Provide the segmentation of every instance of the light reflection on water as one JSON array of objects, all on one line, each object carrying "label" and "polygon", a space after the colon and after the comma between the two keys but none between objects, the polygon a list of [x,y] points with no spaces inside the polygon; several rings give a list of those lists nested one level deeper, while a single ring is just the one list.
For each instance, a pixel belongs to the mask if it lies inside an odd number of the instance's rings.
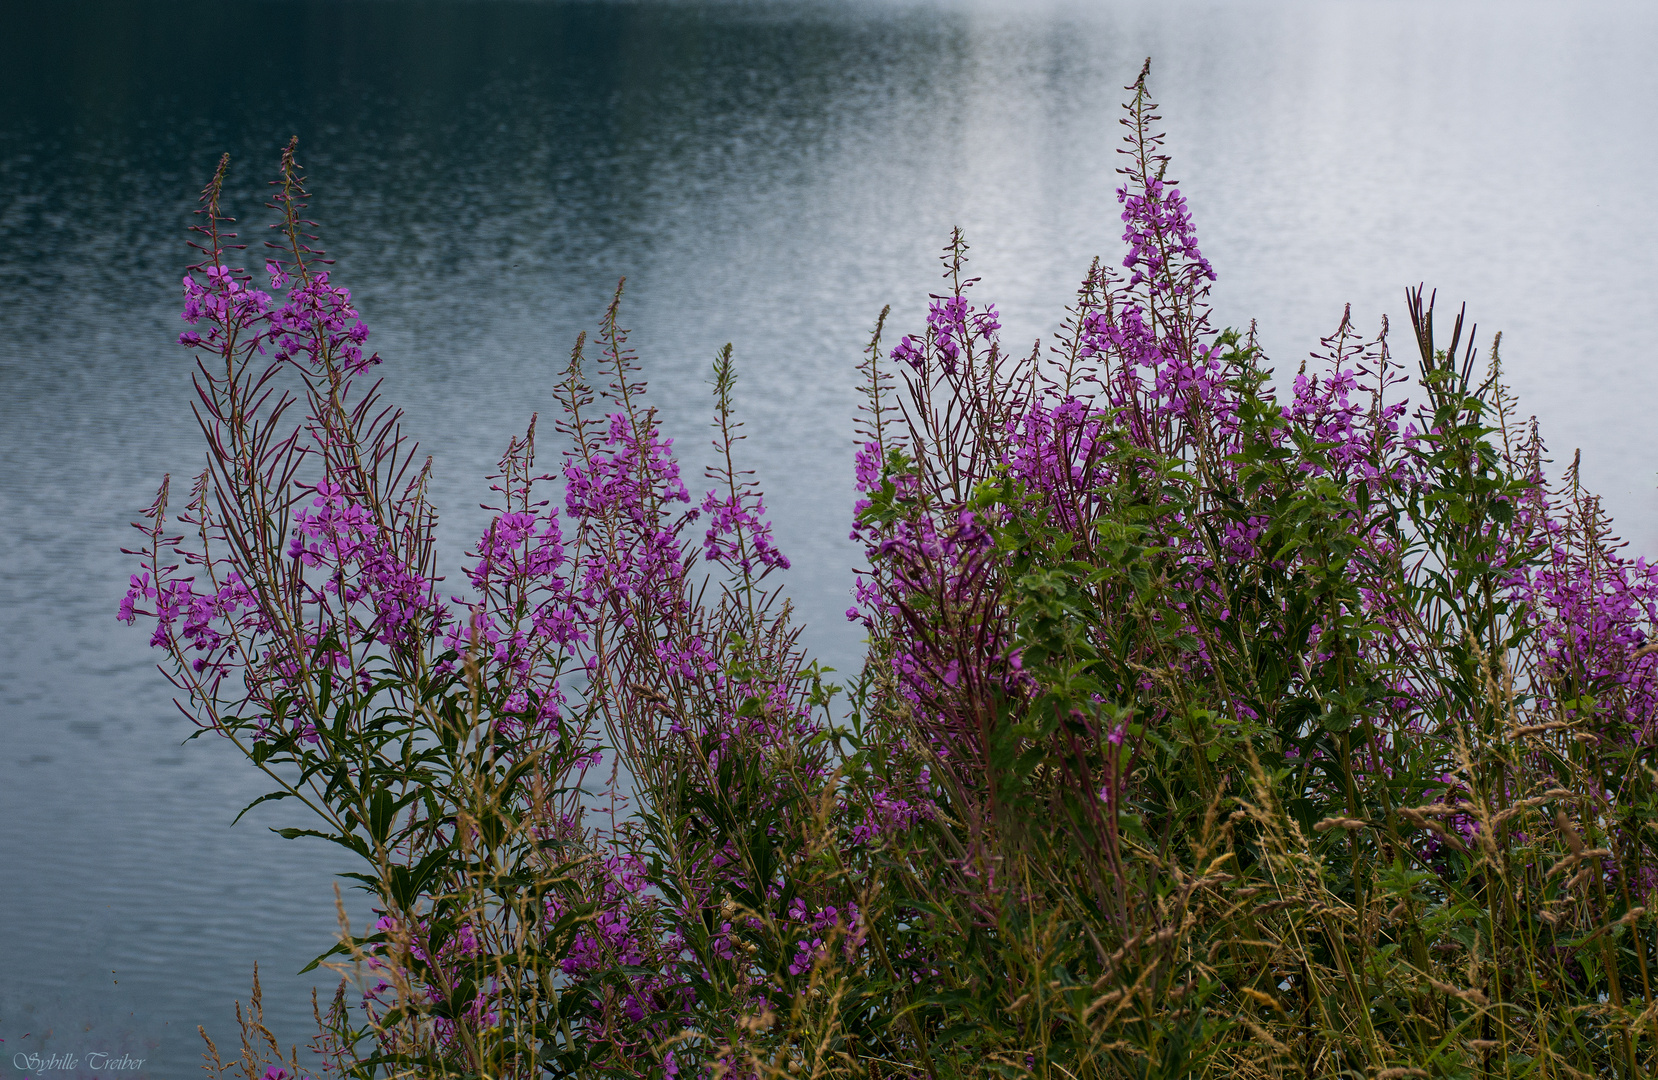
[{"label": "light reflection on water", "polygon": [[1092,255],[1118,256],[1114,150],[1120,89],[1151,54],[1170,146],[1219,280],[1219,321],[1259,319],[1269,353],[1291,368],[1352,302],[1361,325],[1402,318],[1401,287],[1424,279],[1469,306],[1484,330],[1503,328],[1510,378],[1558,452],[1585,447],[1585,474],[1641,549],[1658,549],[1657,455],[1644,422],[1658,382],[1643,340],[1655,320],[1654,15],[1647,6],[1316,2],[1058,4],[842,3],[106,3],[72,9],[0,1],[0,229],[0,738],[0,1033],[5,1049],[128,1050],[164,1077],[194,1067],[196,1023],[224,1036],[257,958],[270,1012],[285,1040],[306,1038],[311,980],[291,974],[326,945],[333,924],[329,853],[269,836],[280,812],[225,826],[259,786],[224,747],[190,742],[142,640],[111,617],[127,571],[115,550],[161,474],[198,467],[185,355],[172,345],[187,212],[219,152],[233,153],[233,194],[254,244],[263,184],[282,141],[297,131],[338,277],[355,289],[394,396],[437,459],[451,555],[477,530],[480,477],[532,410],[551,408],[550,375],[626,274],[626,313],[667,426],[694,461],[706,439],[707,366],[723,341],[736,344],[749,455],[767,492],[811,644],[845,670],[858,640],[840,617],[848,588],[852,368],[877,311],[890,301],[899,333],[918,324],[950,226],[967,228],[983,296],[998,303],[1009,343],[1049,333]]}]

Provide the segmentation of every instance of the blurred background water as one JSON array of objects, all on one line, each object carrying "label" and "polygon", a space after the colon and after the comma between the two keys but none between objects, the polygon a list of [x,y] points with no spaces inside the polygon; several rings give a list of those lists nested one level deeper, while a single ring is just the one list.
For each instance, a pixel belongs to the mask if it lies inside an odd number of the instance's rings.
[{"label": "blurred background water", "polygon": [[116,0],[54,4],[0,0],[0,727],[0,1078],[21,1074],[14,1053],[79,1053],[118,1052],[146,1060],[138,1076],[185,1077],[198,1065],[198,1023],[225,1042],[258,960],[271,1024],[286,1042],[308,1037],[312,977],[294,974],[332,934],[332,852],[270,835],[282,811],[230,820],[261,789],[251,769],[207,739],[192,742],[139,631],[113,619],[128,568],[117,550],[162,473],[191,474],[201,462],[176,311],[190,210],[221,151],[233,155],[229,203],[256,244],[264,188],[282,144],[296,133],[338,279],[354,288],[389,388],[436,459],[446,544],[453,555],[477,532],[482,475],[533,410],[551,408],[550,376],[626,274],[626,314],[667,427],[694,464],[707,443],[708,365],[722,342],[735,343],[749,459],[765,486],[811,646],[843,671],[855,664],[859,639],[841,616],[857,554],[847,542],[855,362],[881,305],[892,303],[899,333],[920,325],[949,228],[961,224],[1011,344],[1050,334],[1092,255],[1121,258],[1114,155],[1122,89],[1149,54],[1175,165],[1220,278],[1214,296],[1221,323],[1258,325],[1279,370],[1292,369],[1351,303],[1360,326],[1404,325],[1402,287],[1424,280],[1503,338],[1510,377],[1561,464],[1582,446],[1585,473],[1639,551],[1658,551],[1657,451],[1646,426],[1658,382],[1647,339],[1657,318],[1658,9],[1642,4],[1350,0],[664,3]]}]

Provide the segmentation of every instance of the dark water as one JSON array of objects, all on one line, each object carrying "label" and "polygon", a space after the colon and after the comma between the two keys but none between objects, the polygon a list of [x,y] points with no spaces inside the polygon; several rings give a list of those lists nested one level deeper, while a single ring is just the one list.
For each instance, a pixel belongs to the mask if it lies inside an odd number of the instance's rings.
[{"label": "dark water", "polygon": [[138,632],[113,621],[126,570],[116,549],[162,473],[188,474],[201,460],[188,409],[188,357],[172,345],[188,211],[220,152],[233,154],[232,199],[252,233],[279,145],[297,133],[338,277],[355,288],[389,384],[437,461],[450,550],[475,531],[481,475],[532,410],[550,408],[549,375],[625,274],[628,316],[668,427],[694,459],[706,436],[707,365],[722,342],[736,343],[750,458],[765,483],[814,647],[845,669],[858,646],[845,622],[853,364],[876,313],[890,301],[901,330],[919,323],[949,227],[963,224],[1011,342],[1048,334],[1092,255],[1118,256],[1113,169],[1121,88],[1150,54],[1176,165],[1221,280],[1215,297],[1223,322],[1259,317],[1268,351],[1291,368],[1352,302],[1362,324],[1402,317],[1401,287],[1427,279],[1504,337],[1511,378],[1561,458],[1582,445],[1586,473],[1640,549],[1658,551],[1657,446],[1647,423],[1658,388],[1648,337],[1658,319],[1657,20],[1650,5],[1306,2],[1040,4],[888,3],[105,2],[68,5],[0,1],[0,956],[0,1077],[36,1075],[11,1056],[31,1052],[89,1055],[125,1051],[153,1078],[193,1074],[201,1023],[225,1042],[257,959],[273,1024],[285,1040],[307,1037],[311,978],[293,974],[328,943],[333,924],[330,853],[272,837],[279,813],[229,822],[258,789],[250,770],[205,739],[191,743]]}]

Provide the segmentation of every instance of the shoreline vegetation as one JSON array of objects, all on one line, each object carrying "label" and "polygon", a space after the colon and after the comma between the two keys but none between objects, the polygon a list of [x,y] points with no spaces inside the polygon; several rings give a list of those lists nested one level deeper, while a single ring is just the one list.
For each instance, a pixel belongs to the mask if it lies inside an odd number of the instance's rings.
[{"label": "shoreline vegetation", "polygon": [[591,343],[582,335],[550,389],[556,452],[533,416],[488,477],[492,521],[453,580],[436,563],[428,458],[404,437],[349,291],[331,279],[290,142],[269,202],[277,219],[257,278],[219,201],[229,156],[204,191],[183,309],[208,464],[179,492],[166,481],[143,518],[122,620],[144,621],[198,733],[228,739],[267,777],[296,837],[348,848],[376,915],[317,959],[343,977],[304,1063],[263,1028],[257,974],[236,1057],[207,1056],[211,1076],[876,1078],[1639,1077],[1658,1071],[1656,645],[1658,570],[1627,555],[1574,466],[1550,485],[1540,432],[1502,385],[1499,348],[1413,288],[1407,337],[1358,331],[1349,311],[1280,397],[1252,333],[1209,324],[1210,267],[1161,147],[1147,64],[1129,90],[1118,192],[1127,257],[1091,265],[1054,341],[1023,356],[1002,351],[995,305],[979,303],[958,230],[924,323],[894,340],[883,311],[864,355],[852,531],[867,553],[847,616],[868,631],[868,660],[841,685],[808,657],[773,574],[788,568],[742,457],[736,362],[728,345],[713,363],[714,464],[694,496],[657,421],[615,299]]}]

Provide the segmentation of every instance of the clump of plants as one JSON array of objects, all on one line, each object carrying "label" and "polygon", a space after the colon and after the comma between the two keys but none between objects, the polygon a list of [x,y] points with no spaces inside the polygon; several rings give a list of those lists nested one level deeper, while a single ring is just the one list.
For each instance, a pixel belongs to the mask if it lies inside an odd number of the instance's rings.
[{"label": "clump of plants", "polygon": [[[1496,340],[1482,357],[1460,313],[1444,338],[1431,295],[1412,289],[1408,366],[1346,316],[1281,395],[1251,334],[1211,326],[1206,299],[1214,276],[1162,153],[1144,70],[1129,91],[1120,199],[1128,257],[1091,266],[1049,349],[1004,353],[995,306],[975,302],[958,233],[924,323],[892,344],[883,313],[865,355],[853,530],[868,554],[849,614],[869,632],[865,668],[844,688],[808,659],[772,573],[788,568],[740,458],[731,349],[714,361],[715,464],[693,497],[653,411],[616,304],[548,386],[559,447],[549,456],[534,418],[491,474],[494,516],[454,584],[436,566],[429,471],[379,392],[362,322],[316,250],[291,143],[274,187],[275,237],[262,278],[236,268],[218,172],[203,194],[198,262],[183,281],[207,466],[178,500],[165,483],[146,516],[123,619],[146,618],[185,708],[205,730],[232,741],[298,815],[283,836],[316,836],[350,849],[377,917],[318,958],[350,976],[319,1020],[317,1075],[523,1078],[548,1076],[1049,1078],[1643,1076],[1658,1070],[1654,722],[1658,569],[1627,557],[1574,469],[1550,486],[1540,439],[1503,387]],[[237,1070],[252,1078],[301,1072],[254,1020]]]}]

